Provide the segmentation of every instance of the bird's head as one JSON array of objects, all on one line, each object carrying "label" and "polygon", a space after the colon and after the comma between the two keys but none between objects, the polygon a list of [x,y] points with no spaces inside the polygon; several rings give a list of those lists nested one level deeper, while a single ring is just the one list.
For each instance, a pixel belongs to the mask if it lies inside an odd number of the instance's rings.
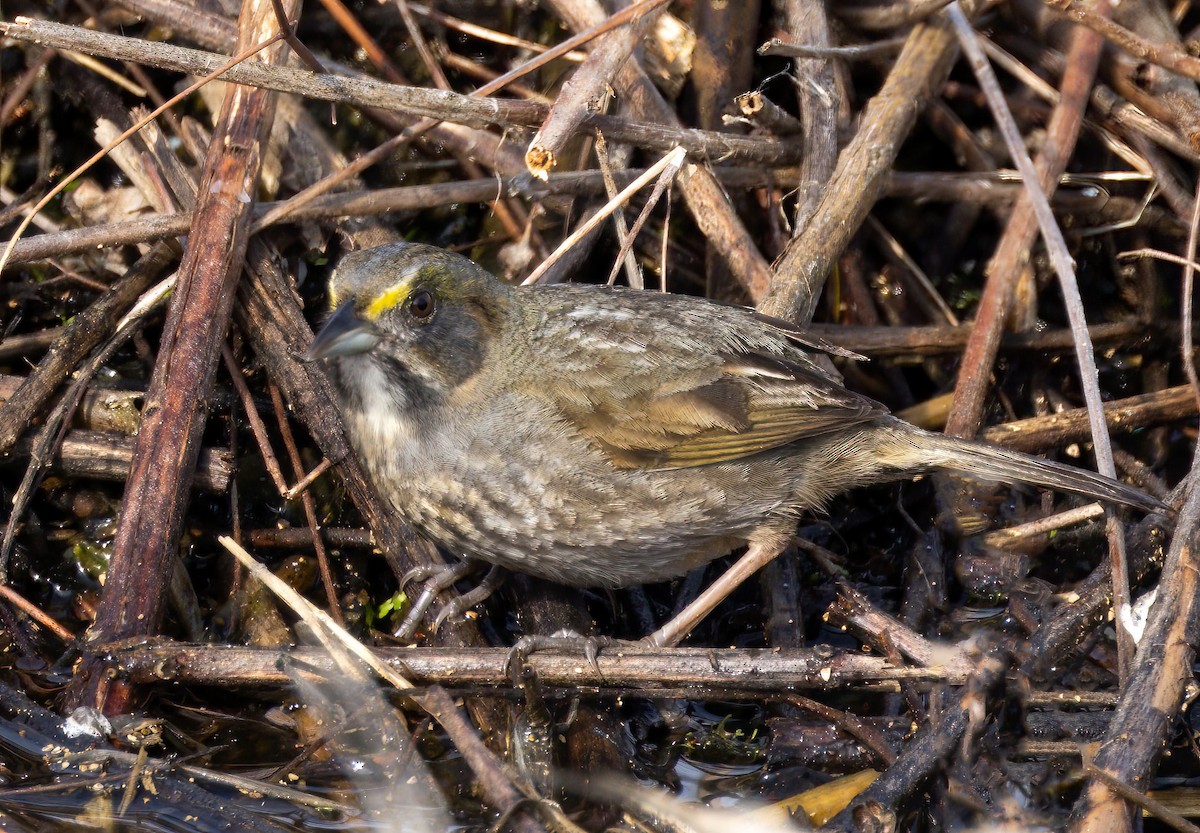
[{"label": "bird's head", "polygon": [[[335,269],[329,288],[333,311],[308,351],[310,359],[327,359],[335,370],[335,378],[344,396],[363,400],[387,392],[399,406],[416,406],[427,400],[443,400],[476,374],[489,350],[494,344],[508,312],[514,290],[466,258],[427,245],[396,243],[348,254]],[[384,391],[371,389],[382,384]]]}]

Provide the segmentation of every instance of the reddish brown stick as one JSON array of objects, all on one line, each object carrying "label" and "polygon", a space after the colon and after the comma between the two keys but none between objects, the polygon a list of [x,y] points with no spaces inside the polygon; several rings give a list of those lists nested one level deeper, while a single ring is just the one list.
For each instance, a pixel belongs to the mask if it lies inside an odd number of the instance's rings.
[{"label": "reddish brown stick", "polygon": [[[184,506],[191,487],[206,414],[203,403],[210,389],[229,320],[247,241],[252,208],[257,189],[264,142],[273,117],[275,96],[259,89],[231,85],[226,93],[201,181],[196,219],[178,276],[148,393],[114,546],[109,575],[91,633],[93,642],[157,633],[162,620]],[[103,693],[94,663],[85,663],[75,681],[74,700],[102,705],[110,714],[128,710],[130,688],[120,683]],[[240,22],[239,51],[271,37],[278,26],[269,3],[248,0]],[[277,46],[266,53],[266,60],[280,62],[286,51]]]}]

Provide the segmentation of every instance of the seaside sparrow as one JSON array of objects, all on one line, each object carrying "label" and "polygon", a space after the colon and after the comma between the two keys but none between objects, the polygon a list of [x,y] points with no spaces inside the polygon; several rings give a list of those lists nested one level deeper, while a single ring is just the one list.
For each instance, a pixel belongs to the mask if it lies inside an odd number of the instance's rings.
[{"label": "seaside sparrow", "polygon": [[785,548],[801,513],[850,488],[945,469],[1001,481],[1022,481],[1150,510],[1163,508],[1153,497],[1103,476],[1011,451],[928,432],[898,420],[877,402],[847,390],[813,360],[814,349],[831,349],[784,322],[741,308],[678,295],[590,286],[509,287],[467,259],[431,246],[398,243],[349,254],[336,269],[329,288],[334,313],[314,341],[309,356],[327,359],[352,442],[378,488],[402,516],[450,551],[572,586],[620,587],[669,579],[747,544],[749,552],[683,615],[650,639],[657,644],[675,643],[741,581]]}]

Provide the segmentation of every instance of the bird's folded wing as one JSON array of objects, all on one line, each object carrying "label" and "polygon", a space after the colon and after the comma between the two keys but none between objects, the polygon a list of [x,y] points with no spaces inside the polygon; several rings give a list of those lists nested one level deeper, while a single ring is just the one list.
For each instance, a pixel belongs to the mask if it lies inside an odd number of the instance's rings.
[{"label": "bird's folded wing", "polygon": [[610,386],[607,397],[584,404],[566,397],[555,403],[566,419],[605,453],[616,467],[649,469],[682,468],[736,460],[799,440],[861,424],[887,412],[885,408],[872,400],[850,392],[813,367],[766,354],[746,352],[723,357],[716,373],[697,373],[690,385],[686,374],[676,375],[651,390],[634,390],[627,396],[616,395]]}]

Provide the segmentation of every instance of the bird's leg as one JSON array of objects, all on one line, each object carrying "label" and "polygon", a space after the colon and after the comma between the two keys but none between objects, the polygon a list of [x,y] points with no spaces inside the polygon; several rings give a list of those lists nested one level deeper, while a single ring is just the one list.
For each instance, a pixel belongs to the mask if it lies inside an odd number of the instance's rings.
[{"label": "bird's leg", "polygon": [[643,644],[655,647],[675,646],[687,636],[695,626],[747,579],[782,552],[786,546],[773,542],[751,543],[747,551],[741,558],[682,611],[659,629],[642,640]]}]

